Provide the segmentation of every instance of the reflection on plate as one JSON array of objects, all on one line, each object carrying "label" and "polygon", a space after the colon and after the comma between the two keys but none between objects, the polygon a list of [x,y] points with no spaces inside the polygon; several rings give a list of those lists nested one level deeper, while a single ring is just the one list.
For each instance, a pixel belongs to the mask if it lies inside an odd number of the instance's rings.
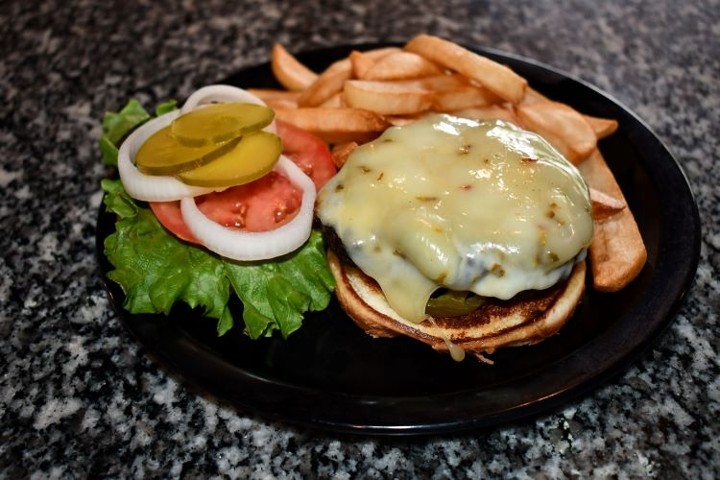
[{"label": "reflection on plate", "polygon": [[[601,142],[601,149],[617,178],[636,217],[648,249],[648,263],[637,280],[619,294],[600,294],[589,289],[577,313],[558,335],[536,346],[507,349],[494,354],[495,366],[472,361],[457,363],[417,342],[401,339],[370,339],[348,319],[335,302],[326,311],[309,315],[302,329],[286,341],[275,338],[251,341],[236,330],[218,339],[214,321],[200,319],[197,312],[178,307],[169,317],[157,315],[131,315],[122,309],[123,293],[115,283],[106,281],[110,297],[125,327],[166,367],[174,371],[191,384],[240,408],[286,422],[342,432],[394,435],[439,433],[492,426],[517,420],[554,409],[603,382],[634,360],[667,326],[692,281],[697,266],[700,236],[697,208],[684,175],[668,150],[636,116],[593,87],[537,63],[492,51],[479,51],[512,67],[542,93],[569,104],[587,114],[618,119],[619,132]],[[268,63],[241,71],[225,82],[245,87],[271,87],[276,86]],[[355,49],[378,45],[329,48],[300,55],[301,61],[318,70]],[[102,253],[102,242],[114,229],[112,216],[101,209],[97,226],[97,247],[103,279],[110,266]]]}]

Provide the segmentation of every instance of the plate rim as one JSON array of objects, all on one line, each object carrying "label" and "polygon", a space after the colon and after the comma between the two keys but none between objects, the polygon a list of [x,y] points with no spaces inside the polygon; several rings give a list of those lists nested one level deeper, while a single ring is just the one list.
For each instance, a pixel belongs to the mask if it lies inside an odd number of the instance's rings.
[{"label": "plate rim", "polygon": [[[96,227],[96,255],[98,262],[98,270],[112,305],[122,324],[151,357],[192,386],[234,406],[272,420],[294,425],[341,433],[390,436],[411,436],[448,433],[492,427],[522,420],[552,410],[593,390],[630,366],[650,347],[672,322],[694,283],[699,262],[701,241],[701,225],[697,203],[686,173],[669,148],[640,117],[611,95],[586,81],[538,61],[492,48],[468,47],[472,50],[506,62],[523,64],[527,67],[542,70],[593,92],[632,119],[646,137],[650,138],[672,163],[673,173],[680,173],[680,182],[691,201],[684,206],[689,207],[690,213],[684,220],[693,226],[690,236],[692,253],[687,259],[685,273],[681,281],[672,283],[677,294],[664,306],[665,314],[656,321],[657,325],[629,351],[616,357],[601,371],[579,376],[577,380],[534,401],[470,418],[439,419],[427,420],[423,423],[360,422],[360,416],[365,414],[365,408],[376,409],[378,399],[406,404],[408,397],[360,395],[337,392],[331,394],[334,399],[341,399],[361,409],[353,418],[327,418],[305,417],[312,406],[299,404],[293,414],[269,411],[268,406],[273,404],[278,388],[284,394],[318,395],[317,390],[300,385],[289,384],[262,378],[235,365],[225,365],[224,369],[243,376],[250,387],[271,388],[263,405],[252,404],[238,397],[237,392],[209,384],[205,376],[191,370],[167,352],[149,346],[131,317],[137,317],[126,312],[118,298],[122,293],[116,285],[105,276],[109,263],[103,252],[103,243],[105,236],[101,235],[101,222],[110,214],[104,213],[104,203],[100,205]],[[321,55],[343,50],[372,48],[397,44],[393,42],[375,42],[339,45],[313,49],[297,54],[298,58]],[[456,401],[465,399],[470,401],[481,392],[470,388],[466,391],[432,395],[428,398]],[[612,332],[612,328],[588,342],[579,351],[562,358],[558,363],[562,365]],[[269,69],[269,61],[247,66],[227,77],[226,82],[232,84],[232,78],[254,69]],[[177,341],[193,343],[187,332],[183,331]],[[211,358],[216,367],[223,363],[220,358]],[[261,395],[253,401],[258,402]]]}]

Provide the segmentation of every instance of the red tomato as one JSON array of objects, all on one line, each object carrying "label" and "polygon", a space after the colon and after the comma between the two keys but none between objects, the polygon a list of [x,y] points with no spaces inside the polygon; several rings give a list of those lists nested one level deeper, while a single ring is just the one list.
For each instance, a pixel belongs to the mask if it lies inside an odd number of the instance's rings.
[{"label": "red tomato", "polygon": [[[282,225],[292,219],[300,208],[302,193],[287,178],[274,171],[264,177],[248,184],[233,187],[196,198],[198,208],[209,218],[222,225],[233,228],[241,228],[248,231],[267,231]],[[315,135],[282,121],[276,121],[278,133],[283,142],[284,154],[293,161],[311,178],[318,189],[337,172],[331,154],[326,144]],[[179,201],[172,202],[150,202],[151,209],[164,227],[181,239],[194,243],[200,243],[192,234],[182,218]]]},{"label": "red tomato", "polygon": [[293,125],[276,119],[277,131],[283,142],[283,153],[302,169],[304,173],[312,179],[318,190],[336,173],[336,167],[333,161],[331,153],[323,140],[308,132]]},{"label": "red tomato", "polygon": [[250,183],[229,188],[221,192],[216,192],[198,197],[196,201],[199,209],[209,218],[218,223],[227,227],[256,232],[272,230],[288,222],[297,214],[302,202],[302,192],[287,178],[276,172],[271,172],[263,177]]},{"label": "red tomato", "polygon": [[180,201],[170,201],[168,202],[150,202],[151,209],[158,220],[164,227],[180,239],[193,243],[200,244],[200,243],[189,230],[182,217],[180,209]]},{"label": "red tomato", "polygon": [[[261,178],[248,184],[231,187],[221,192],[215,192],[195,198],[198,208],[211,220],[226,227],[256,232],[272,230],[290,221],[297,213],[302,203],[302,192],[291,183],[289,179],[274,171]],[[151,202],[150,207],[162,225],[180,239],[194,243],[200,243],[191,232],[182,218],[179,200],[169,202]]]}]

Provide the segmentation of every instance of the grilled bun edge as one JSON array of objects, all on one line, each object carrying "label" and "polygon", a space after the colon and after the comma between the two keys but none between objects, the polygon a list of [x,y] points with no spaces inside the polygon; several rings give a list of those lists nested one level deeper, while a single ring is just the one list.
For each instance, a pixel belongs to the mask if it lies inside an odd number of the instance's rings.
[{"label": "grilled bun edge", "polygon": [[576,264],[567,278],[547,290],[524,292],[507,301],[488,298],[482,306],[469,314],[457,317],[427,319],[419,323],[409,321],[401,317],[390,307],[377,283],[352,264],[343,261],[330,249],[328,255],[329,264],[336,281],[336,295],[342,308],[353,321],[372,337],[393,337],[401,335],[413,338],[429,345],[439,352],[451,353],[459,348],[482,359],[483,354],[493,354],[498,348],[536,344],[557,333],[572,316],[581,300],[585,291],[586,262],[582,261]]}]

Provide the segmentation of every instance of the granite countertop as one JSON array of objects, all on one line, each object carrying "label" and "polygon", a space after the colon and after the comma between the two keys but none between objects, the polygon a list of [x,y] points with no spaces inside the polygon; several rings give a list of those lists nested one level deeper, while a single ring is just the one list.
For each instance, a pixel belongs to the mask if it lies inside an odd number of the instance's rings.
[{"label": "granite countertop", "polygon": [[[163,2],[24,1],[8,0],[0,4],[0,275],[0,478],[96,478],[100,477],[269,478],[720,478],[720,369],[717,355],[720,302],[720,175],[715,165],[720,146],[720,1],[687,2],[596,1],[564,1],[326,2],[225,2],[220,0]],[[95,221],[101,197],[99,182],[106,173],[98,155],[99,118],[134,96],[150,104],[168,98],[183,98],[196,88],[219,80],[237,70],[266,60],[273,42],[279,41],[296,51],[351,42],[402,40],[424,31],[468,44],[489,47],[535,59],[594,83],[636,112],[674,152],[694,190],[703,224],[702,250],[695,282],[668,330],[642,357],[620,375],[576,401],[532,419],[483,431],[408,439],[339,436],[273,422],[212,400],[161,368],[125,330],[111,306],[98,273],[95,255]]]}]

